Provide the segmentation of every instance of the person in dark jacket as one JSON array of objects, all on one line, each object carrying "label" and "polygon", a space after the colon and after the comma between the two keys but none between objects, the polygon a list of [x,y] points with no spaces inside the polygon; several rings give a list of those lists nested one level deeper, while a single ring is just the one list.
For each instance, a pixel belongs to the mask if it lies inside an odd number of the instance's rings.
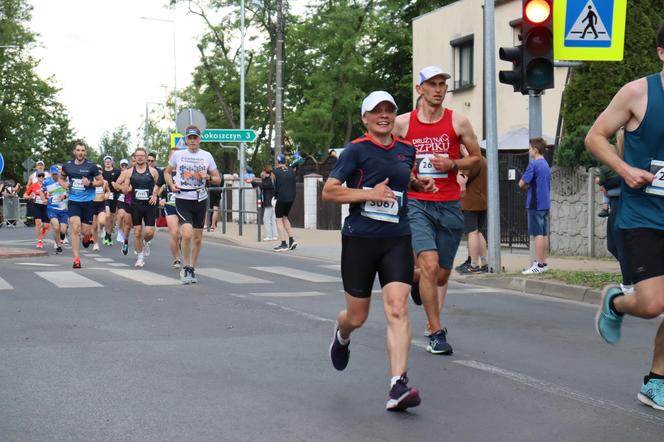
[{"label": "person in dark jacket", "polygon": [[293,170],[286,166],[286,158],[282,153],[277,156],[277,167],[273,170],[274,182],[274,196],[276,200],[276,204],[274,209],[279,237],[281,243],[273,249],[276,251],[281,251],[294,250],[298,244],[294,239],[290,222],[288,216],[296,195],[296,176]]},{"label": "person in dark jacket", "polygon": [[261,188],[262,194],[263,223],[265,231],[264,241],[273,241],[278,240],[278,233],[275,216],[274,208],[272,204],[272,200],[274,195],[274,185],[272,179],[272,167],[269,165],[265,165],[262,170],[259,178],[255,178],[252,184],[252,186]]}]

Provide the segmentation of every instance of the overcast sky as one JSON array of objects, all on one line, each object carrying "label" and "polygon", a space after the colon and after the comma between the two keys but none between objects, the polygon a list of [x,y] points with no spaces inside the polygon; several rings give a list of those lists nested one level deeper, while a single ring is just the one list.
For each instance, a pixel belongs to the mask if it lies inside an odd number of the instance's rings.
[{"label": "overcast sky", "polygon": [[40,35],[40,46],[32,51],[41,62],[37,72],[43,77],[54,76],[56,85],[61,88],[59,99],[67,108],[78,135],[96,147],[103,132],[124,124],[128,127],[135,139],[145,113],[146,102],[164,103],[167,95],[174,87],[173,27],[172,23],[142,20],[141,16],[175,20],[177,68],[177,86],[180,90],[190,83],[192,70],[198,63],[199,56],[196,43],[205,30],[205,25],[198,16],[187,14],[185,8],[170,10],[165,7],[167,0],[30,0],[34,7],[30,27]]}]

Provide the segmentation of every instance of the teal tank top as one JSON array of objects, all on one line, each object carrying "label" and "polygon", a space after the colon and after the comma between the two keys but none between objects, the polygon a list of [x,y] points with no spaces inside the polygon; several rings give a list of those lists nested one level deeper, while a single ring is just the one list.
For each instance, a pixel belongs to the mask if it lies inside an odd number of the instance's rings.
[{"label": "teal tank top", "polygon": [[[664,161],[664,91],[661,74],[657,73],[647,77],[647,108],[643,119],[638,128],[633,131],[625,131],[624,158],[625,162],[631,166],[651,171],[651,162],[655,160]],[[645,191],[647,186],[639,189],[631,189],[623,180],[621,187],[620,207],[617,222],[617,226],[622,229],[646,228],[660,230],[664,230],[664,195],[649,194]]]}]

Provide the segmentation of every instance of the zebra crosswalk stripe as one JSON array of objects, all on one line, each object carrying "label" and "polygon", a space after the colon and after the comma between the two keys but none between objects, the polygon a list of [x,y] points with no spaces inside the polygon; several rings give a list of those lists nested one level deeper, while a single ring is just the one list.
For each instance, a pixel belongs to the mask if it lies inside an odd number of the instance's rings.
[{"label": "zebra crosswalk stripe", "polygon": [[72,271],[43,271],[34,273],[49,282],[60,288],[85,288],[102,287],[102,285],[95,281]]},{"label": "zebra crosswalk stripe", "polygon": [[321,292],[315,291],[306,291],[304,292],[262,292],[250,293],[251,295],[259,297],[304,297],[323,296],[326,294]]},{"label": "zebra crosswalk stripe", "polygon": [[270,283],[270,281],[239,273],[231,272],[216,268],[197,268],[195,271],[197,275],[201,275],[207,277],[218,280],[233,284],[249,284]]},{"label": "zebra crosswalk stripe", "polygon": [[112,273],[118,276],[142,283],[143,284],[152,286],[179,285],[180,281],[177,279],[172,278],[152,272],[144,270],[116,269],[108,269],[108,272]]},{"label": "zebra crosswalk stripe", "polygon": [[317,282],[321,283],[328,282],[339,282],[339,277],[332,277],[327,275],[304,271],[288,267],[278,266],[272,266],[270,267],[250,267],[257,270],[302,280],[310,282]]},{"label": "zebra crosswalk stripe", "polygon": [[13,289],[13,286],[8,283],[7,281],[0,277],[0,290],[9,290]]}]

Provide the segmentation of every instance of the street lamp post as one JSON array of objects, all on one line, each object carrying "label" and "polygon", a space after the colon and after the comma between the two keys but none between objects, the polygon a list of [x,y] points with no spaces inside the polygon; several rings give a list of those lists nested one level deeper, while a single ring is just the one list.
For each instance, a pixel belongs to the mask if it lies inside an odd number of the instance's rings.
[{"label": "street lamp post", "polygon": [[145,105],[145,119],[144,140],[144,146],[147,151],[149,147],[149,110],[148,106],[151,105],[161,105],[161,103],[155,102],[146,102]]},{"label": "street lamp post", "polygon": [[177,132],[177,110],[178,106],[177,89],[177,60],[175,22],[175,20],[166,19],[149,17],[142,16],[138,19],[171,23],[172,27],[173,43],[173,55],[174,73],[173,71],[174,79],[174,85],[173,89],[174,97],[174,127]]}]

